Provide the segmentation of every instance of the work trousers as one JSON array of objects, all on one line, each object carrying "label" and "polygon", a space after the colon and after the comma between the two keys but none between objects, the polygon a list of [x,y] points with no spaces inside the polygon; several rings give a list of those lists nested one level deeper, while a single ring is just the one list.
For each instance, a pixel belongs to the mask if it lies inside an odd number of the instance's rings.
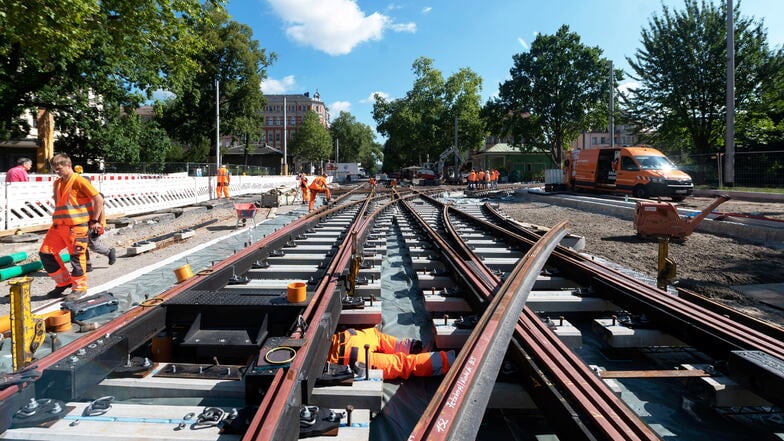
[{"label": "work trousers", "polygon": [[229,190],[229,184],[228,184],[218,183],[216,189],[217,198],[221,198],[222,196],[228,198],[230,197]]},{"label": "work trousers", "polygon": [[327,201],[331,199],[331,193],[328,187],[323,187],[322,189],[318,189],[310,188],[309,195],[309,210],[313,210],[314,208],[316,196],[320,193],[324,193]]},{"label": "work trousers", "polygon": [[[405,379],[411,376],[435,376],[445,374],[454,361],[454,352],[427,352],[416,354],[409,353],[413,339],[398,339],[394,337],[380,332],[374,328],[361,330],[349,329],[333,336],[329,358],[329,362],[350,365],[357,361],[363,363],[370,369],[381,369],[385,380],[398,379]],[[368,351],[369,361],[365,357],[365,344],[369,345]]]},{"label": "work trousers", "polygon": [[304,205],[309,198],[309,190],[307,186],[301,186],[302,196],[302,202]]},{"label": "work trousers", "polygon": [[[72,291],[87,291],[86,263],[86,252],[88,245],[88,225],[75,226],[67,225],[52,225],[45,236],[39,251],[44,268],[48,274],[55,282],[58,287],[72,285]],[[70,255],[72,269],[70,274],[61,258],[60,253],[63,249],[67,249]]]}]

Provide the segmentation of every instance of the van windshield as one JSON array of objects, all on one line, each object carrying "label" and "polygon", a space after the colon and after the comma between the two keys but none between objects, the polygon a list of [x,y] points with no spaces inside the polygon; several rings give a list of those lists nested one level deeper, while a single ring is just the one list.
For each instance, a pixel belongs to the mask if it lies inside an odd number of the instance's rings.
[{"label": "van windshield", "polygon": [[635,156],[634,158],[639,165],[640,169],[645,170],[672,170],[677,168],[669,159],[663,156]]}]

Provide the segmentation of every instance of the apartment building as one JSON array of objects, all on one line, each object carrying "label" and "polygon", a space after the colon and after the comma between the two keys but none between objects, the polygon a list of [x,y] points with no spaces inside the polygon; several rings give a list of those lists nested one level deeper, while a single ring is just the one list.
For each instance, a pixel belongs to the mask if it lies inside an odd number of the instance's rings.
[{"label": "apartment building", "polygon": [[284,145],[284,137],[288,137],[289,143],[301,124],[307,111],[312,110],[317,113],[324,127],[329,128],[330,115],[326,106],[320,99],[320,95],[317,90],[312,96],[307,92],[303,94],[264,95],[267,102],[263,110],[264,116],[264,125],[261,142],[276,148],[282,150]]}]

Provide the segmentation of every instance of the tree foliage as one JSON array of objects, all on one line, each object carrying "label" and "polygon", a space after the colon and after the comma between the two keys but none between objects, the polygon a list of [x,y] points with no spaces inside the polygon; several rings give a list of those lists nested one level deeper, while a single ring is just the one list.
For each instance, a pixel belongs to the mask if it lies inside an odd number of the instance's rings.
[{"label": "tree foliage", "polygon": [[[83,130],[71,130],[75,135],[62,144],[86,151],[101,151],[100,147],[89,147],[85,143],[90,139],[86,133],[100,130],[104,116],[101,108],[96,106],[98,100],[118,106],[131,105],[140,101],[139,91],[148,94],[161,87],[176,92],[197,67],[191,56],[202,49],[204,43],[193,31],[195,25],[205,20],[201,0],[184,0],[173,2],[162,0],[71,0],[63,1],[41,0],[0,0],[0,118],[0,140],[25,135],[30,128],[20,117],[26,109],[46,108],[53,112],[57,125],[67,123],[72,127],[83,125]],[[222,3],[218,0],[208,0],[208,4],[217,6]]]},{"label": "tree foliage", "polygon": [[330,131],[332,139],[339,144],[339,162],[356,162],[361,163],[366,170],[371,171],[375,170],[377,162],[382,158],[381,153],[381,146],[374,139],[374,132],[372,128],[365,124],[358,122],[354,116],[347,112],[341,111],[338,116],[331,123]]},{"label": "tree foliage", "polygon": [[[607,120],[609,89],[609,60],[601,58],[602,50],[597,47],[588,47],[581,43],[579,35],[570,31],[568,26],[564,25],[553,35],[539,34],[530,47],[530,51],[513,55],[513,66],[510,70],[511,78],[500,85],[498,98],[492,99],[484,106],[483,115],[490,131],[500,135],[524,139],[526,145],[548,151],[555,164],[560,164],[563,150],[580,132],[602,125]],[[622,71],[616,70],[615,79],[622,80]]]},{"label": "tree foliage", "polygon": [[458,147],[463,151],[468,151],[479,147],[484,139],[483,125],[480,116],[480,95],[482,84],[481,78],[468,68],[463,68],[445,80],[440,71],[433,67],[433,60],[425,57],[421,57],[414,61],[412,67],[415,77],[413,88],[401,99],[387,100],[377,95],[373,110],[373,116],[378,125],[378,131],[387,137],[383,152],[384,162],[383,170],[389,171],[419,163],[429,158],[433,161],[454,143],[455,118],[458,118]]},{"label": "tree foliage", "polygon": [[[660,15],[652,17],[642,33],[642,48],[637,50],[634,58],[626,58],[634,71],[632,77],[640,83],[639,87],[630,89],[624,99],[632,119],[643,133],[650,133],[649,139],[656,142],[680,145],[697,153],[711,153],[722,149],[726,114],[726,70],[727,66],[726,31],[727,12],[725,2],[718,6],[706,1],[685,0],[684,10],[674,11],[664,5]],[[739,6],[733,11],[735,26],[735,105],[741,132],[744,125],[752,131],[755,124],[751,114],[746,113],[760,103],[765,88],[776,69],[765,69],[772,60],[766,41],[766,33],[761,23],[740,15]]]},{"label": "tree foliage", "polygon": [[294,157],[299,161],[305,161],[318,162],[329,158],[332,153],[332,139],[329,132],[322,124],[317,113],[312,110],[308,110],[303,118],[302,124],[297,129],[291,142],[291,150],[290,155]]},{"label": "tree foliage", "polygon": [[222,8],[212,8],[209,12],[210,20],[205,20],[196,26],[196,33],[206,45],[194,58],[198,68],[176,97],[163,104],[162,123],[171,137],[188,146],[190,159],[201,161],[208,160],[206,151],[214,155],[214,143],[216,128],[216,88],[215,79],[219,79],[221,134],[234,134],[241,143],[259,138],[263,122],[263,110],[264,100],[260,88],[262,79],[266,76],[266,69],[274,58],[274,54],[268,56],[265,50],[259,47],[259,42],[253,39],[252,31],[248,26],[231,20]]}]

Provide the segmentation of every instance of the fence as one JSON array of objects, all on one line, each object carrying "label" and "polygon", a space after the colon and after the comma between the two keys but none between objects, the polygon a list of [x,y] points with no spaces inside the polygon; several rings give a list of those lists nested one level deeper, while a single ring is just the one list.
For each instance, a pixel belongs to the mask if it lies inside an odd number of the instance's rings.
[{"label": "fence", "polygon": [[[157,174],[185,173],[189,176],[215,176],[216,163],[190,162],[165,162],[163,163],[104,163],[104,171],[107,173],[139,173],[146,174],[148,173]],[[254,166],[249,166],[230,164],[224,164],[233,175],[268,176],[273,174],[273,169],[268,167]]]},{"label": "fence", "polygon": [[[215,177],[188,176],[185,172],[175,174],[165,175],[133,174],[84,174],[103,195],[105,200],[105,209],[108,216],[113,217],[135,214],[190,205],[209,200],[213,197],[215,186]],[[51,215],[54,209],[54,203],[52,197],[52,181],[56,179],[56,175],[35,175],[32,182],[6,183],[0,197],[0,229],[9,230],[26,227],[47,226],[51,223]],[[299,183],[294,176],[235,176],[231,177],[230,190],[232,196],[261,193],[277,188],[284,190],[297,190]]]},{"label": "fence", "polygon": [[[771,188],[784,188],[784,151],[770,151],[766,152],[736,152],[734,164],[734,187]],[[724,185],[724,170],[726,166],[726,155],[722,153],[703,155],[668,155],[680,168],[691,176],[695,185],[703,185],[720,188]]]}]

